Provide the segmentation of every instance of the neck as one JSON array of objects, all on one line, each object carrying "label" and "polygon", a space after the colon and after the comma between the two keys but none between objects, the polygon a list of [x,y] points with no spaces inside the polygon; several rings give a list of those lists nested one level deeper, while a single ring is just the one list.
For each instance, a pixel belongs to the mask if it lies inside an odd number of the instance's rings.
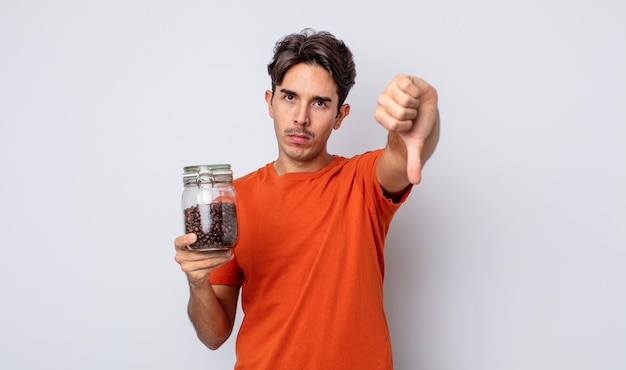
[{"label": "neck", "polygon": [[287,159],[279,157],[273,164],[274,169],[278,175],[282,175],[287,173],[302,172],[314,172],[318,171],[322,169],[332,162],[334,156],[327,153],[314,161],[296,161],[291,159]]}]

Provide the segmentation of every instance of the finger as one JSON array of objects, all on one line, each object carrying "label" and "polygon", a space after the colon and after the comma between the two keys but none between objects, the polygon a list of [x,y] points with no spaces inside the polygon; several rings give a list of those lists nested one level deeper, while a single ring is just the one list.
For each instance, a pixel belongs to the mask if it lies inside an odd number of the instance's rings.
[{"label": "finger", "polygon": [[388,130],[400,132],[410,130],[413,124],[413,120],[417,117],[418,110],[414,108],[406,108],[397,104],[391,97],[385,95],[381,95],[378,100],[379,104],[374,115],[376,120]]},{"label": "finger", "polygon": [[182,235],[176,238],[174,242],[175,248],[178,250],[186,250],[188,245],[193,244],[197,239],[197,237],[195,233],[191,233],[183,235]]},{"label": "finger", "polygon": [[396,118],[391,116],[386,110],[380,108],[376,110],[374,115],[376,120],[387,130],[393,132],[401,132],[405,131],[410,130],[413,124],[412,120],[408,119],[404,120],[399,120]]},{"label": "finger", "polygon": [[420,82],[418,78],[406,74],[403,74],[396,76],[396,83],[394,84],[401,93],[415,99],[419,97],[420,91],[419,84]]},{"label": "finger", "polygon": [[180,264],[182,270],[189,274],[190,273],[214,269],[226,263],[234,258],[234,253],[230,250],[226,251],[212,252],[208,253],[204,252],[197,252],[185,250],[179,250],[175,257],[175,261]]},{"label": "finger", "polygon": [[411,108],[418,108],[420,103],[418,98],[419,94],[419,89],[416,84],[414,84],[412,80],[408,78],[404,78],[403,80],[394,84],[391,84],[386,88],[384,93],[379,96],[379,105],[381,102],[381,98],[387,98],[384,102],[385,106],[391,107],[395,105],[404,108],[402,109]]},{"label": "finger", "polygon": [[427,101],[436,106],[438,98],[437,93],[434,87],[433,87],[428,83],[424,80],[417,77],[409,76],[413,86],[415,87],[417,95],[412,95],[416,98],[423,102]]},{"label": "finger", "polygon": [[184,271],[185,270],[189,271],[187,272],[199,271],[207,269],[213,269],[224,264],[234,258],[234,254],[230,251],[221,251],[217,252],[212,252],[208,253],[204,252],[189,252],[186,259],[181,262],[185,265]]}]

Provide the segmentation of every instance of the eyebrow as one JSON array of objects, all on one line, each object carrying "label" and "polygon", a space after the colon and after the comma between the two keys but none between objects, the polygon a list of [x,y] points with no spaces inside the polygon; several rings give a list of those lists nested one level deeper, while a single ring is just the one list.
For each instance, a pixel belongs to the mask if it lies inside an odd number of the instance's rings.
[{"label": "eyebrow", "polygon": [[[313,96],[313,99],[317,101],[333,102],[331,101],[333,100],[329,97],[323,96]],[[290,95],[299,96],[297,92],[284,88],[283,88],[279,91],[285,94]]]}]

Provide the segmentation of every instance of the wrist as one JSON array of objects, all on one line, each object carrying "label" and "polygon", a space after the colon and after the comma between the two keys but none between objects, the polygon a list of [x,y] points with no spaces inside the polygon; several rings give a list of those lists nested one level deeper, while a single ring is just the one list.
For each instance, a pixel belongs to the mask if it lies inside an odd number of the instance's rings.
[{"label": "wrist", "polygon": [[188,277],[188,283],[189,287],[192,292],[200,292],[202,291],[211,289],[212,285],[210,281],[210,276],[208,273],[204,278],[198,279],[192,279]]}]

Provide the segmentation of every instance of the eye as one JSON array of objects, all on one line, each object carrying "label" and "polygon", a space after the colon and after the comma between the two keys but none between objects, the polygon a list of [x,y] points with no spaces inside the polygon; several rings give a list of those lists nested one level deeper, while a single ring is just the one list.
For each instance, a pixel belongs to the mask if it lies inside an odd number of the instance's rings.
[{"label": "eye", "polygon": [[323,100],[316,100],[315,102],[315,106],[318,107],[324,107],[326,106],[326,102]]},{"label": "eye", "polygon": [[294,95],[290,94],[286,94],[288,95],[285,95],[285,100],[290,101],[294,100],[295,99]]}]

